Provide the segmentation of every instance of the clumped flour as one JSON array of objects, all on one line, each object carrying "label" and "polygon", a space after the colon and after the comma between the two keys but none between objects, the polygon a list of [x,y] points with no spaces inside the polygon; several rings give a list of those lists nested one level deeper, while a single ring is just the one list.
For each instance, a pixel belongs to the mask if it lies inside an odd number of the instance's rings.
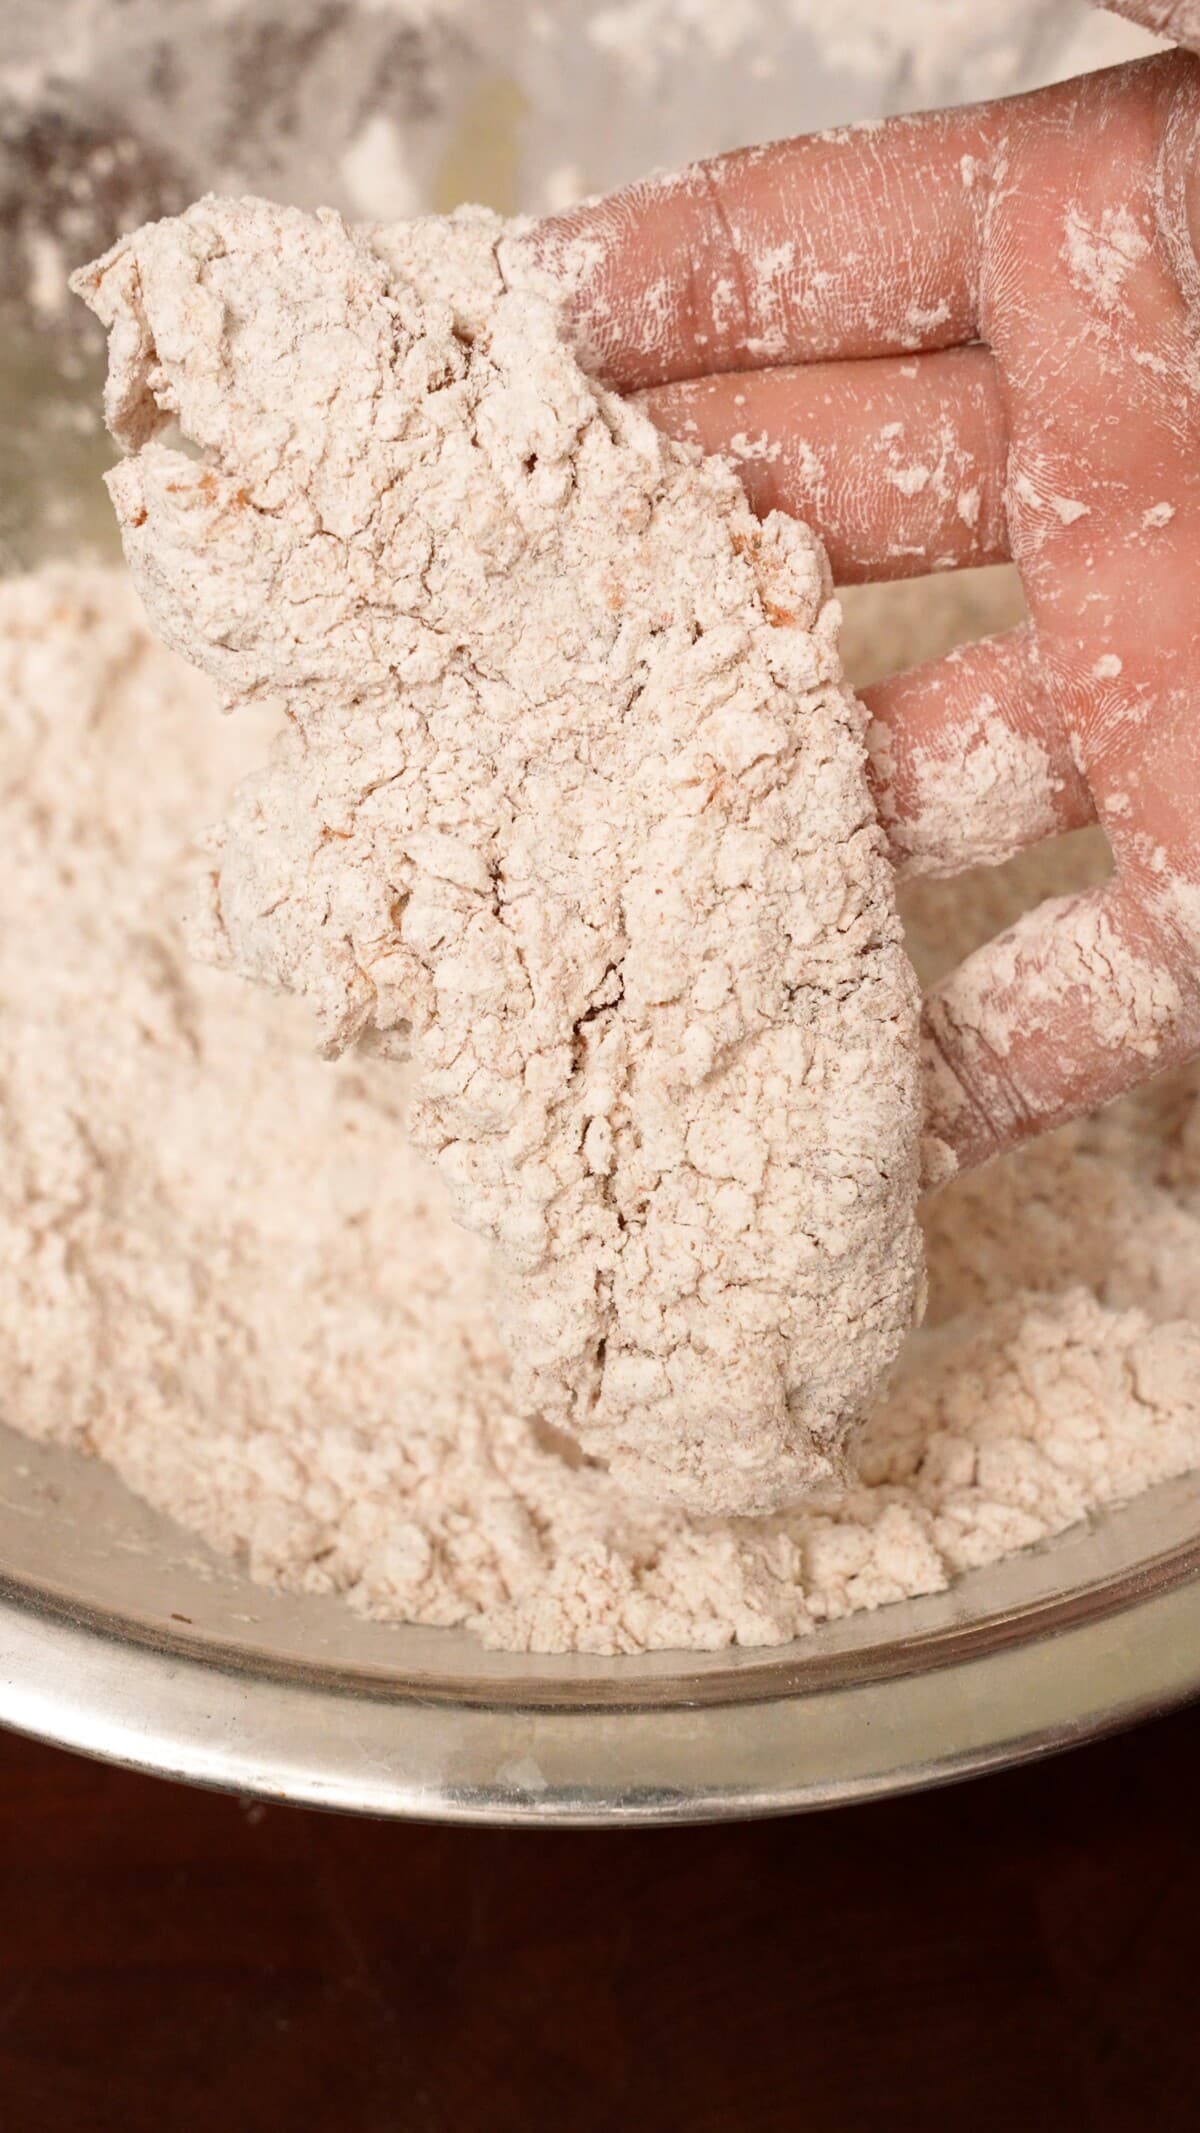
[{"label": "clumped flour", "polygon": [[[275,696],[289,730],[225,818],[197,940],[211,959],[310,999],[330,1054],[357,1043],[415,1057],[408,1131],[450,1190],[461,1220],[495,1245],[518,1407],[574,1440],[642,1494],[709,1512],[764,1512],[837,1475],[846,1434],[912,1325],[920,1294],[918,1001],[866,778],[862,710],[841,679],[829,573],[811,533],[780,513],[756,521],[733,471],[663,437],[644,415],[588,381],[563,340],[557,310],[504,224],[483,209],[366,232],[263,202],[211,200],[122,242],[80,282],[111,331],[108,420],[130,455],[110,478],[128,558],[158,633],[214,678],[232,709]],[[201,463],[157,440],[169,412],[205,457]]]}]

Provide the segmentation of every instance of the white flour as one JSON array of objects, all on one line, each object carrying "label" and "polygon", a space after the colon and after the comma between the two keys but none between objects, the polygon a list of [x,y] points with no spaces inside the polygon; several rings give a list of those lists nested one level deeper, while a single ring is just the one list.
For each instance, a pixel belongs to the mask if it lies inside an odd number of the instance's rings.
[{"label": "white flour", "polygon": [[[123,575],[59,570],[0,585],[0,832],[8,860],[0,984],[0,1415],[33,1435],[74,1443],[111,1461],[131,1486],[270,1581],[347,1596],[359,1609],[433,1623],[467,1623],[494,1644],[609,1651],[781,1641],[845,1611],[925,1591],[1200,1461],[1200,1082],[1177,1076],[944,1193],[927,1209],[931,1310],[861,1441],[862,1484],[820,1511],[730,1522],[636,1508],[606,1475],[543,1444],[512,1413],[485,1249],[451,1221],[436,1182],[404,1145],[394,1064],[351,1055],[333,1067],[311,1057],[307,1016],[298,1004],[191,963],[178,924],[199,863],[181,858],[197,814],[214,813],[265,745],[265,715],[218,721],[207,686],[151,641]],[[909,892],[917,953],[931,979],[1046,888],[1081,885],[1097,871],[1087,841],[1073,874],[1046,855],[950,885],[920,881]]]},{"label": "white flour", "polygon": [[[886,851],[866,785],[861,709],[841,681],[829,574],[813,537],[792,518],[755,519],[732,471],[664,438],[644,415],[586,381],[503,224],[483,211],[364,233],[262,202],[213,200],[134,235],[79,280],[111,331],[108,419],[131,455],[110,478],[128,558],[157,630],[216,680],[233,709],[273,694],[287,711],[289,735],[240,794],[221,832],[202,940],[212,958],[310,999],[331,1054],[363,1039],[416,1061],[409,1130],[453,1194],[461,1219],[497,1246],[518,1402],[641,1490],[707,1511],[767,1511],[838,1474],[845,1436],[910,1330],[923,1282],[916,1208],[921,1111],[915,982],[903,952]],[[170,411],[205,463],[155,441]]]}]

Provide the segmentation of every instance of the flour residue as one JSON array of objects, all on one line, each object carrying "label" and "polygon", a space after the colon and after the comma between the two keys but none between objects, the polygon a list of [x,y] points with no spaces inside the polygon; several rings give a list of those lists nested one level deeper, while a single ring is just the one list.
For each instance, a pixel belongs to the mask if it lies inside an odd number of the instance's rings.
[{"label": "flour residue", "polygon": [[897,804],[889,728],[875,721],[867,736],[875,771],[876,797],[897,864],[905,875],[953,875],[971,867],[997,865],[1055,832],[1061,783],[1045,745],[1033,733],[1022,733],[1000,715],[994,698],[984,695],[972,709],[938,734],[936,744],[911,750],[905,760],[905,805]]}]

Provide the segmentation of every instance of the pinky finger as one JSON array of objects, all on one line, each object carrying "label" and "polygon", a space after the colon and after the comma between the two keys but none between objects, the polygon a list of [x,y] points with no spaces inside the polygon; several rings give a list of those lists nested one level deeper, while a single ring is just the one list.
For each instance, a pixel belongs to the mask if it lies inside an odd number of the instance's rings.
[{"label": "pinky finger", "polygon": [[1048,901],[970,957],[925,1001],[927,1127],[952,1160],[940,1165],[943,1174],[977,1165],[1060,1123],[1102,1106],[1163,1069],[1181,1064],[1200,1051],[1200,992],[1193,949],[1159,922],[1130,885],[1119,878],[1088,894]]}]

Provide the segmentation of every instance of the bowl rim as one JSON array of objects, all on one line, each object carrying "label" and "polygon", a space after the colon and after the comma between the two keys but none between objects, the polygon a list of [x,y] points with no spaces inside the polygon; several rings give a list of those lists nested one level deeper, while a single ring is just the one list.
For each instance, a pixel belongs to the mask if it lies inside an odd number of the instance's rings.
[{"label": "bowl rim", "polygon": [[331,1670],[218,1642],[203,1645],[114,1612],[81,1605],[25,1580],[0,1577],[0,1722],[17,1731],[127,1767],[267,1800],[385,1816],[502,1825],[622,1826],[723,1820],[798,1811],[929,1787],[1037,1758],[1171,1709],[1200,1693],[1200,1538],[1138,1568],[998,1616],[987,1626],[911,1640],[892,1666],[880,1663],[881,1644],[854,1655],[790,1657],[748,1671],[640,1685],[636,1697],[518,1694],[480,1699],[413,1678]]}]

